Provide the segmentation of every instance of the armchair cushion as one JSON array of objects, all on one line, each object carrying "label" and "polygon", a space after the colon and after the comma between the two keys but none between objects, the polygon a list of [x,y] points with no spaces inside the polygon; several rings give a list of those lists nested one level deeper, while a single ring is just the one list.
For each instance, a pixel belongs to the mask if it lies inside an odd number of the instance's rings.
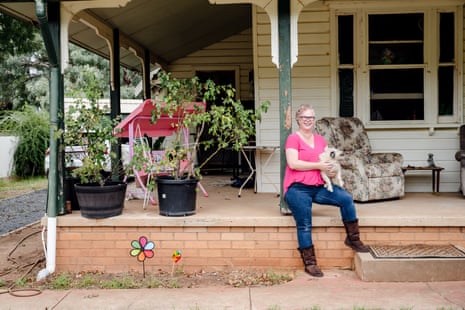
[{"label": "armchair cushion", "polygon": [[465,196],[465,125],[460,126],[460,150],[455,153],[455,159],[460,162],[460,190],[463,196]]},{"label": "armchair cushion", "polygon": [[317,121],[316,126],[316,131],[326,138],[328,145],[343,151],[342,161],[341,159],[342,175],[345,183],[345,187],[353,196],[355,201],[367,201],[394,198],[402,197],[404,194],[404,176],[402,170],[403,156],[399,153],[372,153],[371,145],[368,136],[362,123],[358,118],[336,118],[326,117]]}]

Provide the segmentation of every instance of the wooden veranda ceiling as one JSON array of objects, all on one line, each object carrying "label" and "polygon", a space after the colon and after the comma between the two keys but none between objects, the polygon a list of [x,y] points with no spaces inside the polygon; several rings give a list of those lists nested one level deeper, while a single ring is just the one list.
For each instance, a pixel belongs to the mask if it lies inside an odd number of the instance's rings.
[{"label": "wooden veranda ceiling", "polygon": [[[208,0],[131,0],[126,6],[119,8],[109,8],[87,9],[86,12],[92,15],[112,28],[118,29],[123,34],[146,49],[150,51],[152,57],[163,63],[169,63],[239,32],[251,27],[251,4],[221,5],[211,5]],[[109,56],[108,45],[93,30],[83,23],[72,21],[69,27],[69,41],[105,57]],[[0,0],[0,11],[26,21],[36,24],[35,5],[34,1],[8,1]],[[122,65],[140,70],[140,62],[131,51],[122,49],[120,58]]]}]

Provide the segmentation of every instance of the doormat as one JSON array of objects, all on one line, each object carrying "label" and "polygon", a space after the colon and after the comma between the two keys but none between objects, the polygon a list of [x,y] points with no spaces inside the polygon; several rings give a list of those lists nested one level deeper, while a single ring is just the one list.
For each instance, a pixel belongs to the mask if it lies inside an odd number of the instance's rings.
[{"label": "doormat", "polygon": [[371,254],[375,258],[465,258],[465,253],[464,249],[458,247],[453,245],[434,245],[414,244],[412,245],[371,245],[369,246]]}]

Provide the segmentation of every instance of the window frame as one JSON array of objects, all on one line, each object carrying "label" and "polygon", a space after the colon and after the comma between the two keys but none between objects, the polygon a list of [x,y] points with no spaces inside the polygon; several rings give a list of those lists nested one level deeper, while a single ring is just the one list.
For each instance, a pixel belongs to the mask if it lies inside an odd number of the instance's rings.
[{"label": "window frame", "polygon": [[[388,3],[375,1],[368,4],[355,1],[350,3],[337,1],[330,3],[331,28],[333,32],[331,43],[332,85],[334,87],[332,105],[332,109],[339,116],[339,69],[346,69],[352,66],[344,65],[339,65],[338,54],[338,16],[345,15],[353,15],[354,25],[354,62],[353,66],[354,74],[354,88],[353,92],[354,104],[354,116],[360,118],[368,128],[412,128],[435,127],[453,127],[462,122],[463,114],[463,79],[462,75],[463,59],[463,2],[452,0],[443,0],[443,5],[421,4],[415,7],[397,1]],[[424,53],[424,64],[411,66],[424,68],[424,120],[382,120],[370,121],[370,92],[369,81],[370,77],[368,29],[368,19],[370,14],[399,14],[401,13],[422,13],[424,17],[424,26],[425,32],[423,45]],[[453,115],[439,116],[438,97],[439,40],[439,14],[448,12],[454,13],[455,41],[455,54],[454,72]]]}]

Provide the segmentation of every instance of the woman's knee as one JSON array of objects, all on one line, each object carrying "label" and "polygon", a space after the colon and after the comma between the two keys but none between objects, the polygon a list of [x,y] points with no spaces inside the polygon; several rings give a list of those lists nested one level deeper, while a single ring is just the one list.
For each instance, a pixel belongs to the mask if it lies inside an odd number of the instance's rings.
[{"label": "woman's knee", "polygon": [[338,187],[336,191],[337,200],[339,201],[340,205],[349,205],[353,204],[353,198],[351,194],[347,191],[345,189]]},{"label": "woman's knee", "polygon": [[285,202],[289,205],[296,206],[310,206],[311,208],[312,202],[312,198],[301,190],[300,190],[296,188],[292,187],[290,188],[289,188],[284,198]]}]

